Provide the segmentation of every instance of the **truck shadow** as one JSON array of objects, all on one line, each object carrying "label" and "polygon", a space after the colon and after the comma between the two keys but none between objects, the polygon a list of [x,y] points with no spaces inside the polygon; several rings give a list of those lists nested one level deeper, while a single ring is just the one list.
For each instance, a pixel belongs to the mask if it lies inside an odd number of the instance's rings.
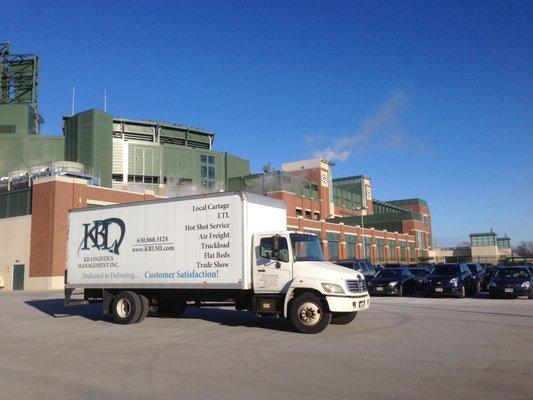
[{"label": "truck shadow", "polygon": [[[258,328],[279,331],[292,332],[288,324],[279,318],[271,317],[258,317],[250,312],[231,310],[233,309],[204,307],[200,308],[192,307],[188,307],[184,314],[178,318],[163,318],[154,313],[149,313],[148,318],[152,318],[174,320],[178,321],[184,319],[198,319],[222,325],[235,327],[240,326],[251,328]],[[113,316],[110,314],[102,314],[100,303],[64,307],[64,299],[44,299],[42,300],[33,300],[24,302],[28,305],[54,318],[61,318],[77,316],[94,321],[102,321],[113,323]]]},{"label": "truck shadow", "polygon": [[177,319],[198,319],[227,326],[267,329],[276,331],[293,332],[289,324],[279,318],[273,317],[265,317],[257,316],[251,312],[239,311],[232,309],[204,307],[199,308],[193,307],[188,307],[184,314]]},{"label": "truck shadow", "polygon": [[75,316],[79,316],[90,320],[97,321],[101,320],[106,321],[112,321],[112,315],[103,315],[101,311],[101,304],[93,304],[81,305],[65,307],[63,299],[45,299],[43,300],[33,300],[24,302],[28,305],[54,318],[62,318]]}]

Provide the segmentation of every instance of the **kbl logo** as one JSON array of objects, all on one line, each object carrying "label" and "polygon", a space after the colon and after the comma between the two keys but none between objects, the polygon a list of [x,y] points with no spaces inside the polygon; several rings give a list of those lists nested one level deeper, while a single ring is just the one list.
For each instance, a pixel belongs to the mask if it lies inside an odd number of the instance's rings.
[{"label": "kbl logo", "polygon": [[125,233],[125,225],[122,219],[116,218],[110,218],[103,220],[98,220],[91,223],[83,224],[84,228],[84,236],[80,244],[79,250],[89,250],[92,248],[96,248],[99,250],[104,250],[118,255],[120,246],[123,240]]}]

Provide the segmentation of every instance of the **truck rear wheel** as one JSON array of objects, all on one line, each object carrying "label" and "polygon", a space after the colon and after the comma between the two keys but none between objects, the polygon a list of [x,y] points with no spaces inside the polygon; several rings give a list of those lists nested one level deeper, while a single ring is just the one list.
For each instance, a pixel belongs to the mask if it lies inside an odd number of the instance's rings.
[{"label": "truck rear wheel", "polygon": [[142,309],[142,304],[140,296],[133,292],[129,291],[124,291],[119,293],[115,298],[112,305],[112,310],[114,317],[115,322],[122,324],[130,324],[138,322],[141,315]]},{"label": "truck rear wheel", "polygon": [[337,313],[333,313],[331,321],[331,324],[341,325],[345,325],[348,324],[354,320],[357,314],[357,312],[341,312]]},{"label": "truck rear wheel", "polygon": [[304,293],[294,299],[290,307],[289,315],[291,323],[296,330],[302,333],[313,334],[319,333],[325,329],[331,321],[332,315],[327,306],[326,300],[312,293]]},{"label": "truck rear wheel", "polygon": [[138,296],[140,299],[141,307],[141,311],[138,320],[135,322],[142,322],[146,317],[149,311],[149,301],[147,297],[143,295],[138,295]]}]

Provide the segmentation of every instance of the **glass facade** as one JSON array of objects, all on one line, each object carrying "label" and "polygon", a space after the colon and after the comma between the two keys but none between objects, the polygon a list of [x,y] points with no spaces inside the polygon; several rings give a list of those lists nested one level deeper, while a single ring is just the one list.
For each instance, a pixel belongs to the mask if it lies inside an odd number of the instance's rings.
[{"label": "glass facade", "polygon": [[376,262],[382,262],[385,260],[384,255],[384,248],[385,240],[380,238],[377,238],[376,241]]},{"label": "glass facade", "polygon": [[369,259],[371,258],[371,237],[364,236],[364,258]]},{"label": "glass facade", "polygon": [[425,249],[426,247],[426,242],[425,235],[423,232],[415,231],[415,235],[417,247],[419,249]]},{"label": "glass facade", "polygon": [[327,235],[328,246],[329,252],[329,260],[338,260],[339,258],[339,240],[340,234],[328,232]]},{"label": "glass facade", "polygon": [[215,180],[216,176],[214,164],[215,164],[215,157],[210,155],[201,154],[200,157],[201,187],[205,189],[215,189]]},{"label": "glass facade", "polygon": [[295,175],[280,171],[275,171],[267,173],[250,175],[239,177],[229,179],[229,190],[242,190],[258,194],[265,195],[269,192],[281,191],[281,190],[293,193],[297,196],[301,196],[318,200],[318,184],[314,181]]},{"label": "glass facade", "polygon": [[510,238],[504,237],[500,238],[497,238],[497,244],[498,248],[511,248],[510,242]]},{"label": "glass facade", "polygon": [[357,238],[355,235],[351,235],[345,234],[346,250],[346,255],[348,259],[352,259],[356,258],[356,244]]},{"label": "glass facade", "polygon": [[496,234],[488,233],[486,234],[474,234],[470,235],[471,245],[472,247],[485,246],[496,246]]},{"label": "glass facade", "polygon": [[400,253],[400,261],[405,262],[406,260],[406,245],[405,241],[399,241]]}]

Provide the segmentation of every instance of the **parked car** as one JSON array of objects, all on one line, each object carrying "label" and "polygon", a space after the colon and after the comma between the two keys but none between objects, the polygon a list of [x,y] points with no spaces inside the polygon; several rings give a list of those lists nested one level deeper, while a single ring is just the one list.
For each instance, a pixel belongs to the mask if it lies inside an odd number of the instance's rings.
[{"label": "parked car", "polygon": [[470,294],[473,294],[475,287],[474,279],[467,265],[463,263],[449,263],[436,265],[432,270],[430,275],[426,277],[426,286],[424,292],[427,297],[431,297],[437,295],[454,295],[463,298]]},{"label": "parked car", "polygon": [[533,299],[533,274],[531,270],[525,266],[520,267],[500,267],[495,275],[491,280],[489,284],[489,292],[491,298],[502,297],[515,297],[527,295],[529,299]]},{"label": "parked car", "polygon": [[407,268],[407,265],[402,263],[386,263],[385,265],[384,263],[384,268]]},{"label": "parked car", "polygon": [[475,291],[477,293],[481,292],[482,288],[482,283],[484,279],[485,274],[485,270],[484,269],[480,264],[474,263],[469,263],[467,265],[472,274],[474,279]]},{"label": "parked car", "polygon": [[409,270],[405,268],[385,268],[385,269],[378,271],[374,277],[367,283],[368,291],[370,295],[391,295],[402,296],[406,294],[415,293],[416,289],[416,285],[415,278]]},{"label": "parked car", "polygon": [[426,278],[430,273],[430,270],[426,268],[421,268],[418,267],[414,268],[408,268],[408,269],[413,275],[415,277],[416,289],[417,292],[422,292],[425,286]]},{"label": "parked car", "polygon": [[375,275],[376,271],[375,266],[367,260],[362,260],[353,259],[347,260],[336,261],[335,264],[339,265],[361,272],[364,276],[366,281],[368,281]]}]

